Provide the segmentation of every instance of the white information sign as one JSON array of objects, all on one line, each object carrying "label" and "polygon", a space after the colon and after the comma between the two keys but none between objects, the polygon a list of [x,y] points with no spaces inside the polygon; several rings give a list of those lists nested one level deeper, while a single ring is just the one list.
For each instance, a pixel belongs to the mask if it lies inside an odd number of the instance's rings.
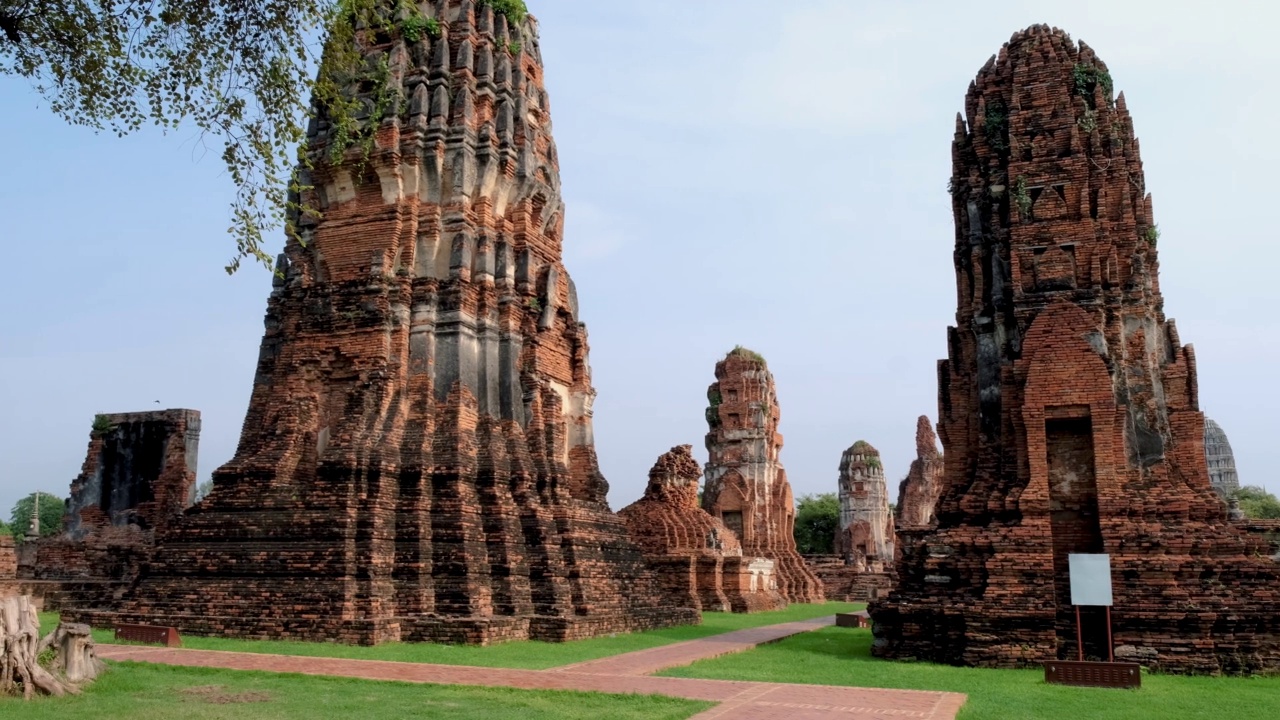
[{"label": "white information sign", "polygon": [[1108,554],[1069,554],[1069,575],[1072,605],[1081,606],[1112,606],[1111,568]]}]

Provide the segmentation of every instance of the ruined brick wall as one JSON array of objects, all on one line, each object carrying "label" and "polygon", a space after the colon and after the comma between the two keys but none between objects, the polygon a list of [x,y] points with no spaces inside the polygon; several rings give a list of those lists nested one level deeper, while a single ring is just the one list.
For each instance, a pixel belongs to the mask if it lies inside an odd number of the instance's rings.
[{"label": "ruined brick wall", "polygon": [[[978,665],[1028,664],[1076,654],[1074,618],[1065,582],[1067,553],[1083,550],[1108,552],[1112,560],[1116,654],[1173,671],[1248,671],[1280,668],[1280,616],[1274,612],[1280,574],[1262,542],[1227,523],[1226,508],[1211,488],[1205,460],[1203,416],[1198,409],[1195,356],[1161,312],[1155,226],[1134,132],[1123,95],[1113,99],[1110,74],[1091,49],[1046,26],[1017,33],[979,73],[966,98],[966,116],[957,118],[951,185],[956,226],[957,326],[948,330],[948,359],[939,363],[939,431],[946,454],[936,529],[924,532],[898,564],[899,585],[888,599],[872,604],[876,655]],[[1105,630],[1099,613],[1085,614],[1085,654],[1106,657]]]},{"label": "ruined brick wall", "polygon": [[793,533],[795,508],[791,489],[779,459],[783,436],[778,433],[779,411],[773,378],[762,357],[751,351],[737,347],[715,366],[716,381],[708,390],[709,407],[706,414],[710,429],[705,441],[710,457],[705,469],[703,508],[719,519],[741,539],[744,555],[756,555],[776,561],[779,589],[788,602],[820,602],[823,596],[821,583],[806,566],[797,552]]},{"label": "ruined brick wall", "polygon": [[[483,642],[525,637],[559,640],[697,621],[696,609],[663,607],[652,575],[606,502],[607,485],[597,466],[592,435],[592,389],[586,333],[573,284],[561,260],[564,209],[535,18],[516,26],[486,3],[435,0],[418,5],[442,30],[409,42],[398,32],[364,32],[371,67],[387,62],[394,110],[377,125],[375,148],[337,146],[342,136],[322,112],[308,131],[307,199],[324,213],[296,218],[301,238],[287,241],[270,297],[252,396],[235,457],[215,473],[212,492],[175,526],[162,532],[150,574],[114,618],[144,618],[192,633],[364,642],[418,639]],[[371,108],[384,88],[372,82],[354,89]]]},{"label": "ruined brick wall", "polygon": [[17,558],[15,544],[15,539],[9,535],[0,535],[0,581],[13,580],[17,578]]},{"label": "ruined brick wall", "polygon": [[932,524],[936,504],[940,492],[944,463],[942,457],[937,448],[937,438],[928,417],[923,415],[918,418],[916,434],[917,457],[912,462],[907,475],[900,485],[896,509],[896,524],[899,529],[906,527],[924,527]]},{"label": "ruined brick wall", "polygon": [[1214,420],[1205,417],[1204,440],[1206,460],[1211,484],[1220,496],[1227,497],[1238,491],[1240,486],[1232,448],[1224,431]]},{"label": "ruined brick wall", "polygon": [[878,450],[865,441],[859,440],[843,453],[839,467],[838,492],[840,507],[840,525],[836,533],[834,547],[836,554],[846,558],[847,563],[864,571],[883,572],[886,565],[891,565],[894,557],[894,519],[889,507],[887,486],[882,463]]},{"label": "ruined brick wall", "polygon": [[830,601],[867,602],[887,594],[895,583],[891,564],[887,564],[882,570],[871,571],[846,562],[842,555],[804,555],[803,558],[810,569],[823,583],[825,598]]},{"label": "ruined brick wall", "polygon": [[80,475],[72,480],[61,533],[32,541],[18,574],[22,579],[78,583],[86,581],[130,582],[137,578],[153,551],[155,530],[171,525],[194,500],[197,485],[198,445],[201,425],[200,412],[188,408],[97,415]]},{"label": "ruined brick wall", "polygon": [[95,422],[109,426],[92,430],[82,472],[72,481],[69,498],[63,520],[66,533],[71,539],[81,539],[96,529],[134,525],[144,530],[162,526],[176,518],[194,501],[197,483],[198,445],[201,426],[200,412],[188,409],[165,410],[99,415]]},{"label": "ruined brick wall", "polygon": [[688,445],[681,445],[660,456],[651,470],[644,497],[618,512],[658,577],[670,602],[687,602],[702,610],[746,612],[786,607],[786,601],[778,594],[773,561],[761,558],[744,558],[739,538],[721,522],[698,505],[698,482],[702,473]]}]

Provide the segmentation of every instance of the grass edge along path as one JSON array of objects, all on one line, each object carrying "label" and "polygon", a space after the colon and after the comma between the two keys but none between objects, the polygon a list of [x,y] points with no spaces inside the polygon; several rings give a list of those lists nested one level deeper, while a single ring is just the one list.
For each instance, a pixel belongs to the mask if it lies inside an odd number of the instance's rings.
[{"label": "grass edge along path", "polygon": [[[737,630],[817,618],[837,613],[863,609],[862,604],[839,602],[794,604],[783,610],[748,614],[704,612],[702,624],[599,637],[561,643],[534,641],[515,641],[487,646],[453,645],[430,643],[389,643],[373,646],[365,646],[295,641],[253,640],[191,636],[182,636],[183,648],[301,656],[326,657],[538,670],[558,667],[725,633]],[[57,612],[41,613],[43,632],[50,630],[57,624]],[[94,638],[97,643],[113,643],[113,631],[105,629],[94,629]]]},{"label": "grass edge along path", "polygon": [[423,684],[279,673],[172,666],[131,662],[110,662],[107,671],[80,695],[24,701],[19,698],[0,698],[0,717],[9,717],[9,706],[20,708],[15,715],[26,720],[97,720],[101,718],[145,717],[149,720],[222,720],[249,717],[277,720],[310,720],[360,717],[372,720],[412,717],[446,717],[452,720],[592,720],[603,717],[625,720],[684,720],[716,703],[654,695],[626,695],[558,690],[519,690],[514,688]]},{"label": "grass edge along path", "polygon": [[969,696],[957,720],[992,720],[1014,718],[1021,720],[1201,720],[1275,720],[1280,717],[1280,677],[1217,677],[1144,674],[1141,689],[1133,690],[1070,687],[1043,683],[1043,669],[1007,670],[956,667],[919,662],[894,662],[870,657],[871,630],[833,627],[790,637],[737,654],[711,659],[659,672],[658,676],[727,680],[779,682],[958,692]]}]

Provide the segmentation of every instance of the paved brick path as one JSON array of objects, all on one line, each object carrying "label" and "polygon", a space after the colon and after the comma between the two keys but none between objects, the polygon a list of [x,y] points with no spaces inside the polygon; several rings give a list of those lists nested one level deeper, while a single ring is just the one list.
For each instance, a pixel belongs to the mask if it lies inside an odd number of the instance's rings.
[{"label": "paved brick path", "polygon": [[423,683],[665,695],[720,703],[690,720],[812,720],[832,718],[900,718],[912,720],[952,720],[965,700],[965,695],[941,692],[655,677],[646,674],[743,649],[832,624],[830,618],[744,630],[547,670],[528,670],[185,649],[127,645],[98,644],[97,653],[100,658],[188,666],[295,673]]}]

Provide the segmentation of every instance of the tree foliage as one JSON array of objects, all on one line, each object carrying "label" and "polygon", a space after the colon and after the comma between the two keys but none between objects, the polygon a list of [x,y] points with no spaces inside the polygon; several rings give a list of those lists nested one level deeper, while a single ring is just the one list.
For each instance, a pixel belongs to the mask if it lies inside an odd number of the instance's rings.
[{"label": "tree foliage", "polygon": [[[287,218],[315,210],[301,206],[306,157],[297,151],[310,118],[321,115],[331,124],[339,154],[361,139],[357,127],[374,125],[390,105],[389,100],[369,114],[349,89],[367,81],[386,83],[384,52],[382,66],[368,60],[375,46],[408,30],[418,36],[439,24],[424,18],[412,0],[0,0],[0,73],[27,78],[52,111],[66,121],[123,136],[153,123],[167,130],[194,126],[202,143],[221,144],[221,157],[237,191],[231,207],[231,227],[237,251],[225,270],[232,274],[247,257],[271,267],[271,258],[262,248],[263,235],[282,226],[292,234]],[[494,2],[495,9],[519,13],[523,2]]]},{"label": "tree foliage", "polygon": [[803,554],[831,554],[834,550],[834,539],[839,526],[840,505],[835,493],[814,494],[804,495],[798,499],[795,518],[794,534],[799,552]]},{"label": "tree foliage", "polygon": [[50,493],[37,492],[20,499],[11,510],[9,525],[14,535],[20,538],[27,534],[38,496],[39,502],[40,537],[44,537],[61,532],[65,504],[64,500]]},{"label": "tree foliage", "polygon": [[1245,486],[1236,491],[1235,496],[1239,503],[1240,508],[1246,517],[1257,519],[1280,519],[1280,499],[1260,486]]}]

